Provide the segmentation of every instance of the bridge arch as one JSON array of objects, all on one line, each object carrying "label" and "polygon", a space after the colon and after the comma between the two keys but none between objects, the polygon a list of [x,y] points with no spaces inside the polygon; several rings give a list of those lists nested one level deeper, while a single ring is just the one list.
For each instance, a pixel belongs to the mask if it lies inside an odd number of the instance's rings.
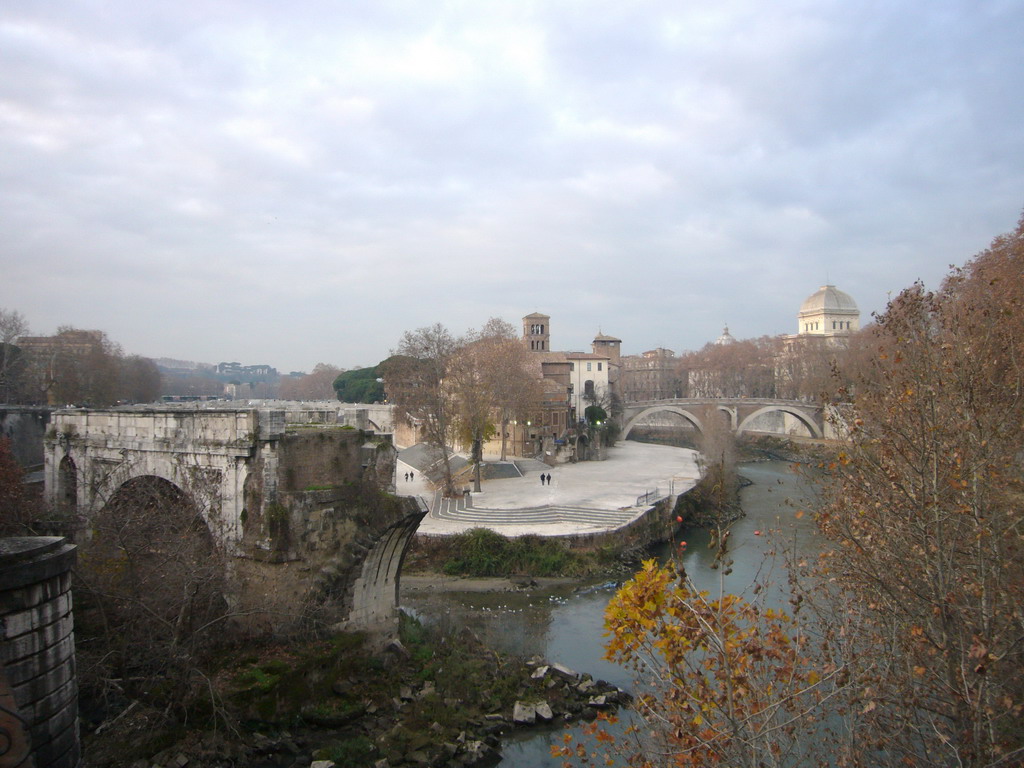
[{"label": "bridge arch", "polygon": [[626,440],[630,432],[638,423],[648,416],[657,413],[665,412],[672,413],[681,417],[690,423],[698,432],[703,433],[704,427],[699,418],[682,407],[675,405],[656,405],[644,409],[631,418],[626,425],[623,430],[621,439]]},{"label": "bridge arch", "polygon": [[184,515],[193,518],[199,511],[195,502],[188,493],[171,480],[157,475],[138,474],[131,477],[123,482],[110,494],[97,514],[101,514],[116,509],[136,508],[144,513],[159,513],[173,510],[178,518]]},{"label": "bridge arch", "polygon": [[71,455],[64,455],[59,462],[57,474],[57,487],[55,497],[56,505],[65,512],[72,513],[78,512],[78,469]]},{"label": "bridge arch", "polygon": [[88,515],[96,514],[129,491],[141,495],[154,503],[158,494],[191,505],[209,530],[214,532],[219,540],[231,547],[237,542],[240,532],[239,522],[224,506],[226,490],[236,484],[243,486],[247,474],[246,467],[213,466],[203,457],[190,453],[159,453],[146,451],[120,450],[117,459],[93,456],[90,451],[72,448],[65,458],[74,463],[77,454],[79,470],[77,481],[78,508]]},{"label": "bridge arch", "polygon": [[736,428],[737,436],[743,434],[756,419],[765,414],[776,412],[787,414],[795,418],[808,429],[811,436],[815,438],[823,438],[822,429],[800,409],[783,405],[767,405],[756,410],[744,418]]},{"label": "bridge arch", "polygon": [[348,584],[343,604],[348,623],[358,627],[372,627],[386,626],[394,620],[399,602],[401,570],[408,548],[424,515],[411,518],[406,518],[392,525],[377,539],[359,568],[359,576]]},{"label": "bridge arch", "polygon": [[[171,634],[185,636],[223,615],[227,607],[227,569],[223,550],[196,503],[184,489],[164,478],[153,475],[136,475],[118,486],[90,520],[91,537],[81,545],[95,564],[102,564],[95,576],[113,595],[132,595],[131,605],[113,608],[127,632],[170,640]],[[154,624],[154,616],[163,619]]]}]

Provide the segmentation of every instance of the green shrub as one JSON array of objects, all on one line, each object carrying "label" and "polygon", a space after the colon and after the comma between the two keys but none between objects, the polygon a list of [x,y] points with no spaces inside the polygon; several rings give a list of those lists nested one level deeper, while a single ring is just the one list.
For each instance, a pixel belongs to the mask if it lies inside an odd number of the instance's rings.
[{"label": "green shrub", "polygon": [[442,569],[445,574],[475,577],[488,577],[517,575],[540,576],[573,576],[586,574],[594,569],[595,558],[587,554],[572,551],[560,540],[531,535],[510,539],[488,529],[475,528],[453,537],[449,550],[455,553],[444,562]]},{"label": "green shrub", "polygon": [[370,764],[370,760],[375,754],[374,744],[364,736],[357,736],[350,739],[332,744],[323,750],[317,755],[318,759],[333,761],[337,768],[359,768]]}]

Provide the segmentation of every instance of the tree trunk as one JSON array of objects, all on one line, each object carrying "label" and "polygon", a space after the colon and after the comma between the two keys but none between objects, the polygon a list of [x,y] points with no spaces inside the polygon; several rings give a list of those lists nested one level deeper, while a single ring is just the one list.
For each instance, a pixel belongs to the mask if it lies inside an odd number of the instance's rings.
[{"label": "tree trunk", "polygon": [[474,441],[474,459],[475,463],[474,482],[474,492],[478,493],[481,492],[481,474],[482,452],[482,439],[478,436]]}]

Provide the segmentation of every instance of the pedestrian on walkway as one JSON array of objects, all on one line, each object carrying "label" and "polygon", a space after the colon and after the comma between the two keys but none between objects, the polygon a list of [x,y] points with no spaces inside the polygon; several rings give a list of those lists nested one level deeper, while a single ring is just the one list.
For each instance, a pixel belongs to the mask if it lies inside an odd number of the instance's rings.
[{"label": "pedestrian on walkway", "polygon": [[412,471],[409,472],[409,477],[410,481],[414,481],[414,472]]},{"label": "pedestrian on walkway", "polygon": [[540,476],[540,480],[542,485],[546,484],[545,483],[545,475],[543,472]]},{"label": "pedestrian on walkway", "polygon": [[404,477],[405,481],[408,482],[409,480],[409,473],[407,472],[405,472]]}]

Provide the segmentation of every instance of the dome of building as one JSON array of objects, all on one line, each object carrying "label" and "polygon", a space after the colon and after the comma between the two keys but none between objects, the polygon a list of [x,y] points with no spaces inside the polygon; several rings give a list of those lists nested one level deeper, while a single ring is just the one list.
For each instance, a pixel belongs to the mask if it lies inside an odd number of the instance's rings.
[{"label": "dome of building", "polygon": [[714,343],[716,345],[726,345],[735,343],[735,338],[731,334],[727,325],[723,328],[723,333],[718,337]]},{"label": "dome of building", "polygon": [[798,313],[798,335],[810,334],[831,336],[839,334],[844,335],[858,331],[860,313],[856,303],[850,295],[838,289],[833,285],[824,285],[804,301]]},{"label": "dome of building", "polygon": [[800,310],[800,314],[837,313],[855,313],[859,315],[858,307],[850,295],[838,289],[833,285],[826,285],[821,287],[804,301]]}]

